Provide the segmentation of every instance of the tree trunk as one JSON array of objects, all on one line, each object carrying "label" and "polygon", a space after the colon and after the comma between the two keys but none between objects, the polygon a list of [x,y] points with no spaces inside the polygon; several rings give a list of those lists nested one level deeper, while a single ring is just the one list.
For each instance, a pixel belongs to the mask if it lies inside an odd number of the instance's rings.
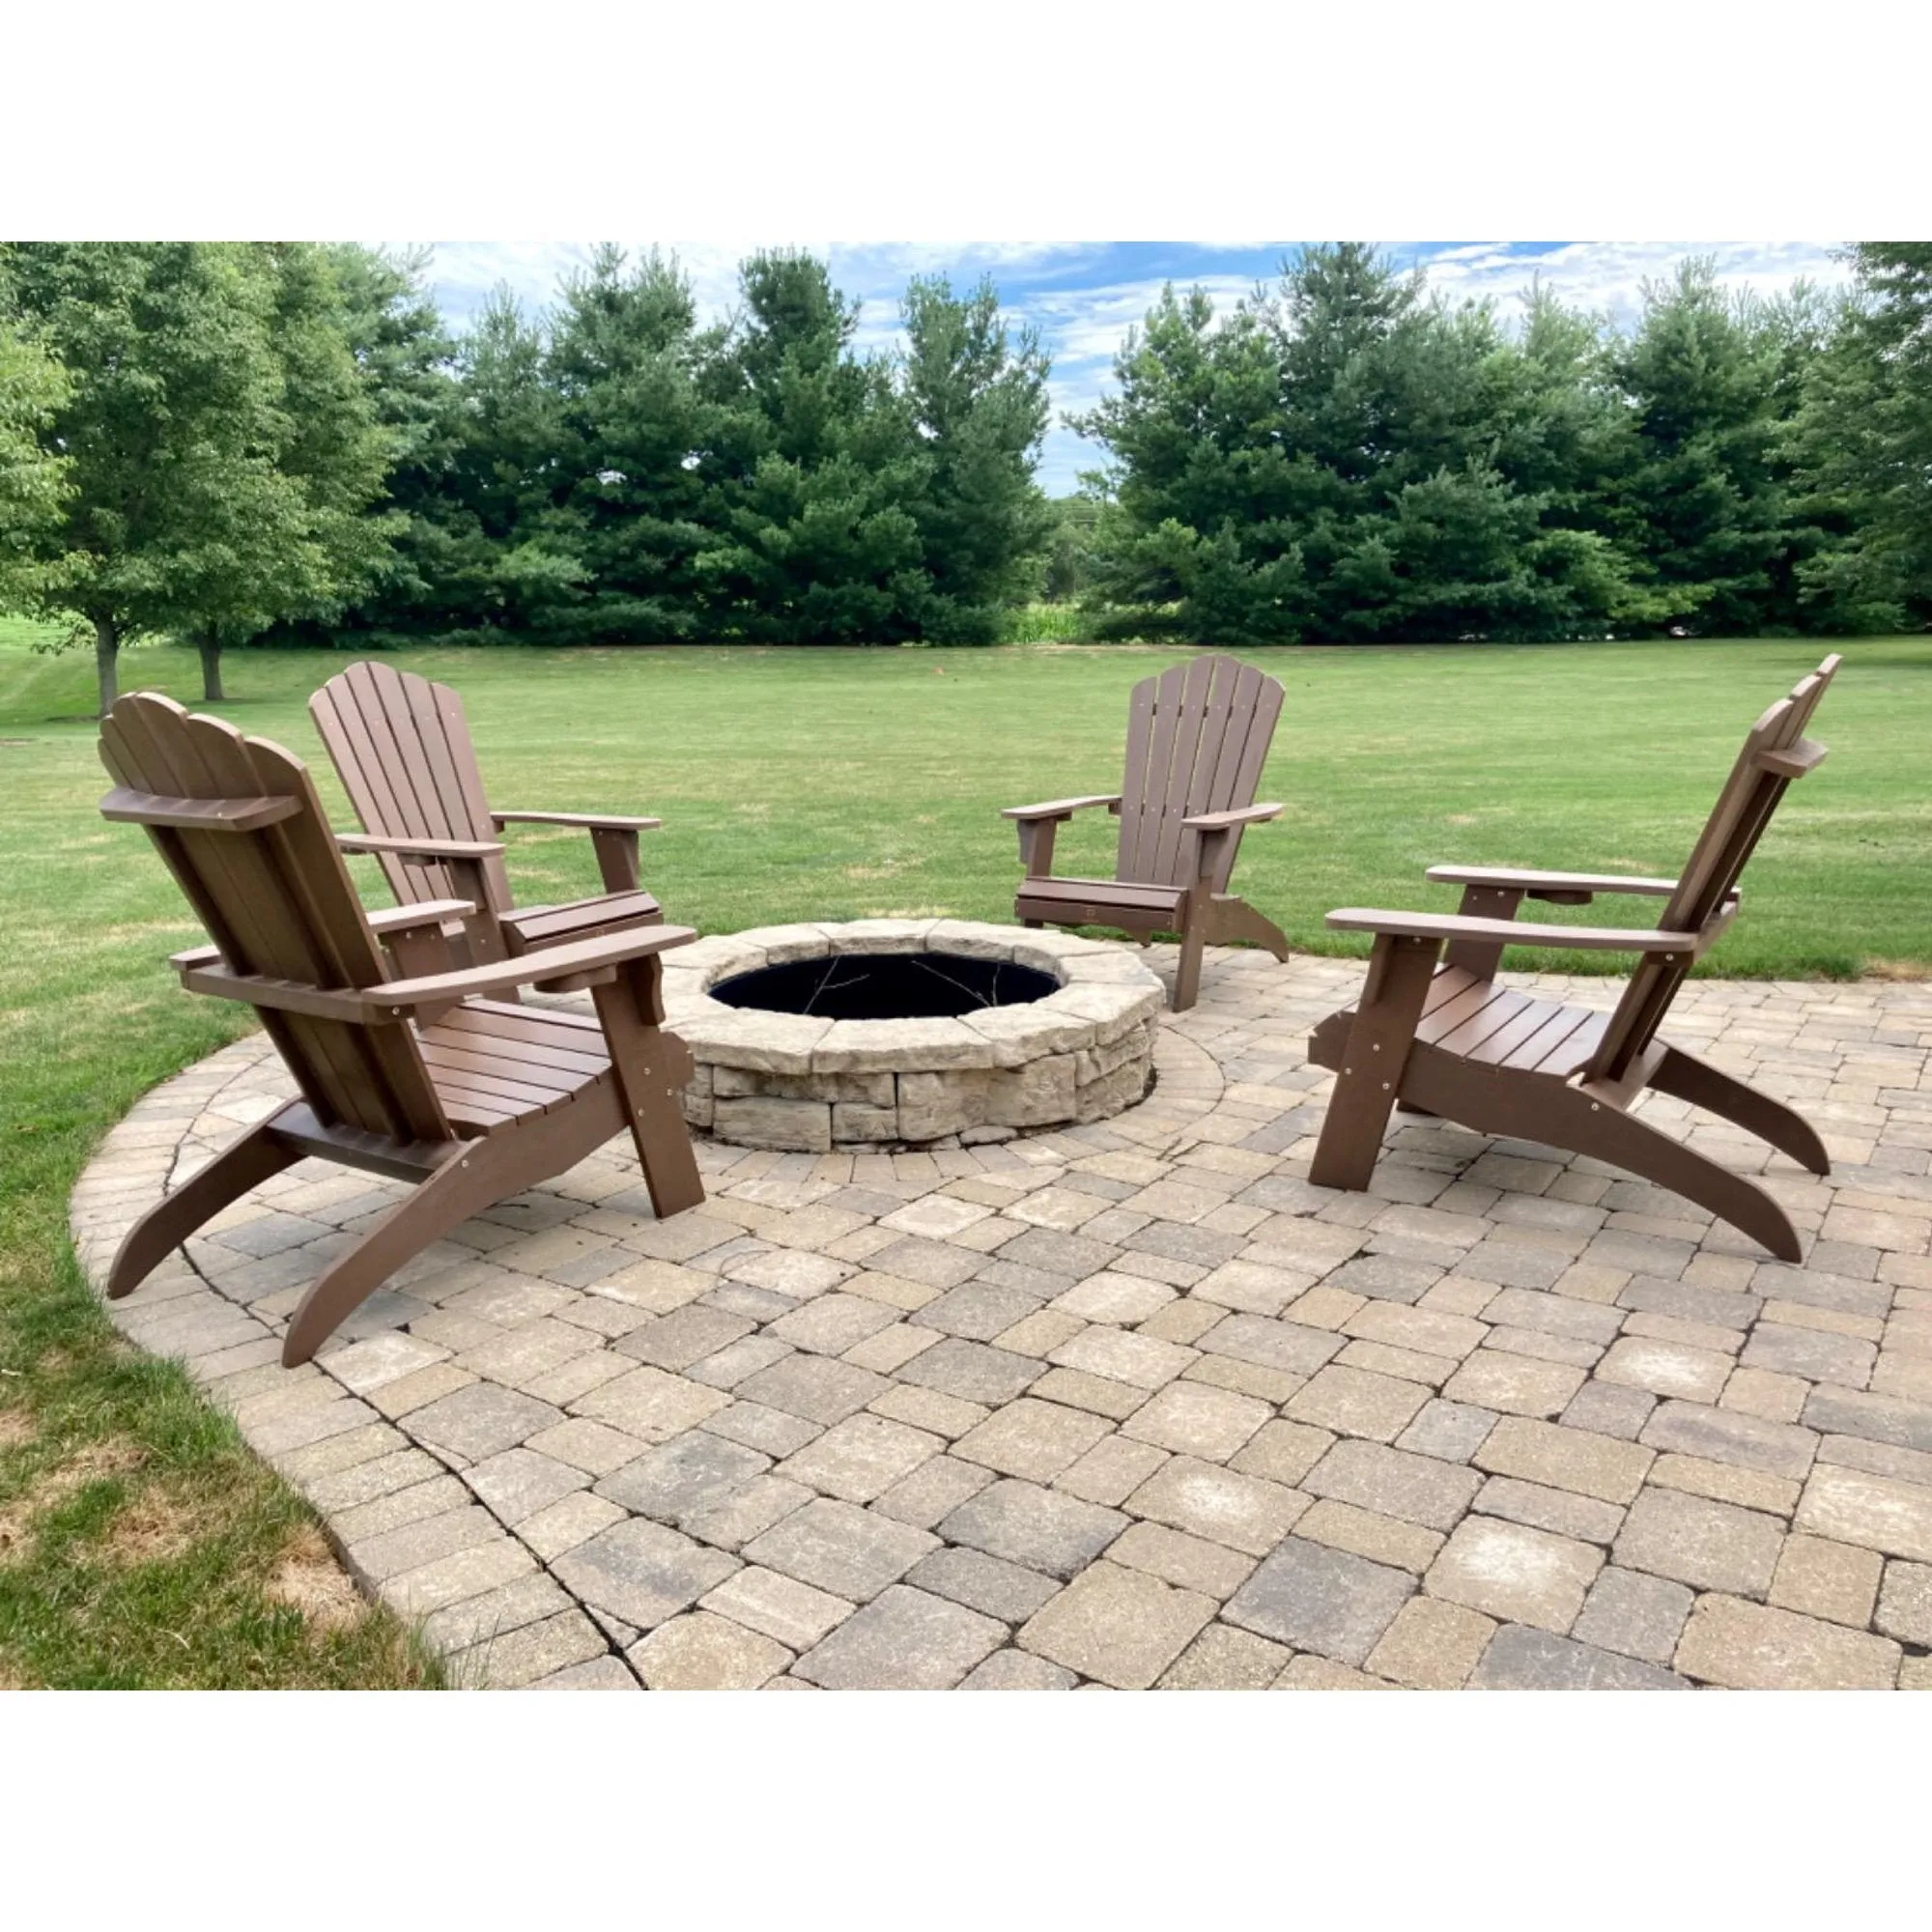
[{"label": "tree trunk", "polygon": [[110,617],[97,615],[95,619],[97,667],[99,691],[99,716],[104,719],[110,712],[118,696],[118,659],[119,638],[115,624]]},{"label": "tree trunk", "polygon": [[219,639],[211,635],[204,634],[197,640],[201,663],[204,689],[202,697],[205,702],[226,701],[221,683],[221,644]]}]

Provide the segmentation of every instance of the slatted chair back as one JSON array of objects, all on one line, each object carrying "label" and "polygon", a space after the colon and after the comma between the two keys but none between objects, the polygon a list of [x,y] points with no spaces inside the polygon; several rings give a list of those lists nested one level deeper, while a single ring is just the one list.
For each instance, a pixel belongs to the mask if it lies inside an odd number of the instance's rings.
[{"label": "slatted chair back", "polygon": [[[494,841],[499,838],[489,811],[462,700],[450,687],[379,662],[358,662],[328,680],[310,699],[310,713],[366,833],[382,837]],[[445,867],[383,853],[378,860],[400,904],[470,896]],[[503,860],[497,855],[482,862],[497,911],[507,910],[513,902]]]},{"label": "slatted chair back", "polygon": [[[1254,803],[1284,696],[1280,683],[1226,655],[1208,654],[1139,683],[1131,696],[1117,869],[1120,881],[1184,887],[1195,883],[1199,834],[1184,830],[1182,820],[1203,813],[1241,809]],[[1225,893],[1240,842],[1239,827],[1220,843],[1209,883],[1214,893]]]},{"label": "slatted chair back", "polygon": [[[1726,919],[1741,875],[1789,784],[1822,762],[1825,748],[1804,738],[1804,729],[1842,660],[1834,653],[1755,722],[1660,920],[1662,930],[1703,934]],[[1648,1047],[1693,963],[1689,953],[1668,960],[1648,954],[1634,972],[1584,1077],[1620,1080]]]},{"label": "slatted chair back", "polygon": [[[146,693],[122,696],[101,727],[100,756],[117,788],[101,802],[105,818],[143,825],[231,971],[327,991],[366,988],[390,978],[303,764],[269,740],[246,737],[216,718],[189,714],[167,697]],[[319,1122],[407,1142],[448,1140],[451,1128],[408,1023],[366,1023],[257,1008],[260,1017]]]}]

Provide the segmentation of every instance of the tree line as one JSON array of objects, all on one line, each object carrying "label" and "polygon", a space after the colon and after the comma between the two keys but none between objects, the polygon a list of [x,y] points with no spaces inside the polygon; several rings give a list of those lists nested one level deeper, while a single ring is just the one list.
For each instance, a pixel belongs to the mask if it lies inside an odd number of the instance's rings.
[{"label": "tree line", "polygon": [[66,620],[69,640],[92,640],[108,703],[123,641],[162,633],[199,643],[213,698],[227,646],[299,639],[353,646],[449,637],[552,642],[987,643],[1029,598],[1084,606],[1083,633],[1242,644],[1892,630],[1932,620],[1932,243],[1858,244],[1851,288],[1831,296],[1801,283],[1776,299],[1725,293],[1705,261],[1652,288],[1628,331],[1532,290],[1518,327],[1487,303],[1451,302],[1362,243],[1309,247],[1225,314],[1201,291],[1167,291],[1116,356],[1114,390],[1072,424],[1108,454],[1079,497],[1049,504],[1036,483],[1050,367],[1035,333],[1007,326],[993,284],[909,283],[895,350],[861,353],[857,309],[809,253],[763,250],[742,263],[733,312],[705,324],[674,261],[603,248],[534,315],[501,292],[458,334],[426,292],[425,261],[345,243],[0,243],[0,608]]},{"label": "tree line", "polygon": [[763,250],[742,263],[735,312],[705,327],[676,263],[605,247],[534,317],[500,291],[463,335],[452,333],[424,288],[424,258],[299,243],[18,243],[0,246],[0,606],[64,619],[97,649],[103,707],[112,701],[121,643],[162,632],[199,642],[214,697],[224,645],[302,639],[350,643],[464,635],[565,643],[741,639],[767,643],[992,641],[1006,609],[1033,592],[1052,516],[1033,475],[1048,416],[1048,361],[1032,330],[1009,327],[990,280],[961,296],[942,277],[914,278],[901,304],[902,344],[890,354],[857,352],[858,309],[807,252]]},{"label": "tree line", "polygon": [[1918,627],[1932,617],[1932,243],[1870,243],[1852,248],[1853,287],[1831,297],[1802,282],[1776,299],[1723,291],[1709,261],[1688,260],[1671,279],[1646,286],[1641,315],[1625,333],[1533,288],[1520,327],[1506,329],[1489,303],[1450,303],[1361,243],[1306,248],[1279,280],[1220,314],[1204,292],[1168,290],[1115,357],[1115,389],[1073,425],[1107,450],[1111,465],[1087,480],[1096,508],[1089,530],[1061,529],[1055,559],[1080,580],[1102,633],[1245,642],[1598,639],[1607,635],[1853,633]]}]

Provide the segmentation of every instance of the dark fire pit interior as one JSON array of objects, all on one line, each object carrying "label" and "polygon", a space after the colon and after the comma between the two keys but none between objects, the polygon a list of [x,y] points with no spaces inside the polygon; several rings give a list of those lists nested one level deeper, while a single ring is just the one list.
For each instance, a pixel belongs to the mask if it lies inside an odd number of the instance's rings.
[{"label": "dark fire pit interior", "polygon": [[1060,991],[1060,982],[1050,974],[1008,960],[989,960],[944,952],[849,953],[791,962],[734,976],[709,987],[711,997],[726,1005],[838,1020],[952,1017],[982,1009],[1034,1002]]}]

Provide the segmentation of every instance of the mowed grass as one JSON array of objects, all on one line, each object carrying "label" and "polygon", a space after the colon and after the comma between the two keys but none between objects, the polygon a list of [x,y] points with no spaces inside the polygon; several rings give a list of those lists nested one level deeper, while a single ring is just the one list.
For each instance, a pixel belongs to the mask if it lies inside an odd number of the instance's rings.
[{"label": "mowed grass", "polygon": [[[0,1677],[34,1683],[417,1683],[435,1674],[387,1618],[304,1614],[278,1578],[313,1546],[304,1509],[168,1365],[139,1359],[117,1343],[66,1252],[66,1197],[92,1146],[143,1090],[239,1033],[242,1012],[180,993],[162,959],[201,935],[142,834],[99,820],[91,656],[33,654],[30,628],[0,620]],[[1187,651],[1051,646],[999,650],[424,650],[394,661],[456,684],[466,698],[493,803],[508,808],[645,810],[668,822],[644,840],[645,876],[673,920],[715,931],[795,918],[943,914],[1007,921],[1019,866],[1000,806],[1118,785],[1128,688]],[[1289,691],[1262,795],[1284,802],[1283,818],[1247,835],[1236,885],[1305,949],[1358,953],[1362,941],[1324,932],[1321,915],[1342,904],[1454,909],[1455,895],[1421,877],[1438,860],[1672,873],[1682,863],[1750,721],[1825,654],[1809,639],[1533,648],[1319,649],[1245,653]],[[1932,969],[1931,639],[1856,639],[1815,726],[1833,755],[1791,796],[1751,867],[1743,915],[1703,970],[1759,977]],[[221,715],[307,757],[338,824],[352,821],[303,709],[310,691],[348,660],[323,653],[235,654]],[[597,889],[583,835],[528,828],[511,833],[511,874],[526,902]],[[123,653],[122,685],[199,700],[193,653],[152,646]],[[1114,821],[1094,811],[1062,832],[1059,869],[1110,872]],[[1509,966],[1621,970],[1623,960],[1513,952]],[[1626,923],[1631,906],[1610,901],[1579,916]],[[174,1526],[166,1537],[132,1533],[158,1515]]]}]

